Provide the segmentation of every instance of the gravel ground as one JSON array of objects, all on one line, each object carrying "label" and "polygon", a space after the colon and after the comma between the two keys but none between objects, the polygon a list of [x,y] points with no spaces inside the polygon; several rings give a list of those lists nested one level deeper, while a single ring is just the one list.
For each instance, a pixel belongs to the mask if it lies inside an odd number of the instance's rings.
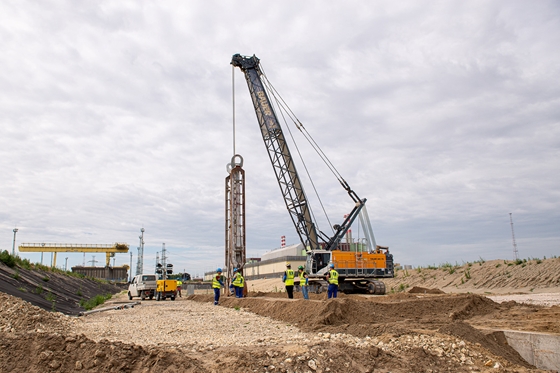
[{"label": "gravel ground", "polygon": [[[144,301],[132,308],[95,313],[75,319],[73,323],[75,334],[84,334],[96,341],[103,339],[143,345],[173,345],[196,350],[200,348],[209,349],[228,346],[255,346],[278,345],[286,343],[309,343],[315,339],[320,340],[316,334],[304,333],[294,326],[242,310],[212,305],[213,304],[189,301],[184,298],[178,298],[174,301]],[[128,303],[124,296],[120,295],[114,300]]]}]

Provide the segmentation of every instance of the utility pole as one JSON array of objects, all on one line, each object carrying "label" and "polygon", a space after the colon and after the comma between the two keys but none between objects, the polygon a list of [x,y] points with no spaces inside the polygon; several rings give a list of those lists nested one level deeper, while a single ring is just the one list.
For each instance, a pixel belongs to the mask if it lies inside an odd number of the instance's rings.
[{"label": "utility pole", "polygon": [[510,221],[512,233],[513,248],[514,256],[514,260],[518,260],[518,251],[514,233],[514,229],[512,217],[512,213],[509,213],[510,217]]},{"label": "utility pole", "polygon": [[13,231],[14,234],[13,241],[12,256],[15,256],[15,249],[16,235],[17,231],[18,233],[18,228],[14,228]]},{"label": "utility pole", "polygon": [[65,260],[65,265],[64,270],[67,271],[67,265],[68,257],[66,257]]},{"label": "utility pole", "polygon": [[131,250],[130,255],[130,259],[129,276],[129,282],[132,282],[132,270],[133,254]]}]

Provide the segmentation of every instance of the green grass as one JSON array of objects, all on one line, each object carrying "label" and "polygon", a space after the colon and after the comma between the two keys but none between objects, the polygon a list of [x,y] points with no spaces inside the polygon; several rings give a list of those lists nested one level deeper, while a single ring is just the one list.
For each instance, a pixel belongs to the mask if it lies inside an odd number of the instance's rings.
[{"label": "green grass", "polygon": [[49,292],[45,298],[47,300],[53,302],[55,301],[55,297],[52,293],[52,292],[49,291]]},{"label": "green grass", "polygon": [[112,294],[106,294],[104,295],[97,295],[94,297],[86,301],[85,299],[80,300],[80,306],[86,309],[86,310],[90,310],[101,304],[102,304],[107,300],[112,298]]}]

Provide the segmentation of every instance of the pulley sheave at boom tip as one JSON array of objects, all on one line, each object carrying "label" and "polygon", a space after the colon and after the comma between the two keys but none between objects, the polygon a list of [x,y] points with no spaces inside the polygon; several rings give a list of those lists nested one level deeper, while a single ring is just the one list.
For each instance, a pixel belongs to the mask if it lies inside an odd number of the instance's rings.
[{"label": "pulley sheave at boom tip", "polygon": [[233,54],[231,63],[234,67],[238,67],[243,71],[250,68],[257,69],[260,74],[262,72],[259,70],[259,61],[261,60],[254,55],[252,56],[243,56],[240,54]]}]

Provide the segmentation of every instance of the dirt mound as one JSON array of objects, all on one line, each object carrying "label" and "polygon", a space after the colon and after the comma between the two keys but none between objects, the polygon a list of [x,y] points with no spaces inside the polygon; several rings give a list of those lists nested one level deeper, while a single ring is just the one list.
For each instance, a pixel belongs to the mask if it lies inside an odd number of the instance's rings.
[{"label": "dirt mound", "polygon": [[[404,324],[413,328],[425,328],[429,326],[432,331],[455,320],[463,320],[496,312],[500,309],[500,305],[482,296],[471,294],[463,294],[445,297],[432,296],[422,297],[401,294],[380,298],[373,298],[347,297],[343,299],[333,299],[322,302],[298,300],[291,300],[283,298],[254,297],[242,299],[232,298],[222,298],[221,304],[230,307],[242,307],[249,310],[253,313],[296,324],[305,331],[321,331],[327,328],[331,331],[350,333],[361,337],[378,335],[387,332],[387,325],[396,323],[398,327]],[[193,295],[189,299],[208,303],[213,298],[205,295]]]},{"label": "dirt mound", "polygon": [[27,302],[17,297],[6,294],[0,292],[0,331],[5,331],[12,332],[16,331],[23,332],[39,330],[40,331],[63,331],[68,320],[68,317],[60,313],[55,313],[46,311]]},{"label": "dirt mound", "polygon": [[[343,333],[362,338],[385,338],[389,335],[395,338],[418,333],[440,333],[461,338],[474,344],[478,344],[495,355],[505,359],[514,364],[526,367],[530,367],[505,341],[502,333],[484,334],[467,323],[473,320],[485,327],[500,319],[506,324],[518,318],[520,307],[527,308],[527,313],[532,312],[525,320],[535,317],[544,321],[546,316],[554,318],[548,318],[548,325],[554,320],[560,320],[560,315],[556,315],[553,306],[552,311],[541,307],[525,305],[499,304],[483,296],[471,294],[433,295],[415,295],[402,293],[384,297],[349,297],[324,301],[289,300],[284,298],[273,298],[262,296],[242,299],[230,298],[222,298],[222,305],[235,308],[240,307],[261,315],[298,325],[302,330],[310,332]],[[196,301],[207,302],[211,301],[211,297],[198,295],[188,298]],[[505,313],[510,317],[503,319]]]},{"label": "dirt mound", "polygon": [[450,292],[510,292],[515,290],[532,291],[542,289],[557,289],[560,284],[560,258],[550,258],[548,259],[538,259],[511,261],[505,260],[477,261],[477,262],[452,265],[448,263],[427,268],[421,268],[401,270],[396,271],[394,279],[383,279],[389,292],[416,286],[426,288],[435,288]]},{"label": "dirt mound", "polygon": [[431,289],[415,286],[409,290],[408,293],[415,294],[445,294],[445,292],[439,289]]},{"label": "dirt mound", "polygon": [[519,353],[509,346],[503,333],[504,332],[490,332],[489,334],[485,334],[469,325],[460,321],[448,324],[439,329],[438,332],[451,335],[456,336],[472,343],[477,343],[494,354],[505,358],[509,361],[522,366],[531,367],[519,354]]},{"label": "dirt mound", "polygon": [[0,372],[71,372],[77,371],[86,372],[203,372],[202,364],[195,359],[188,358],[178,353],[157,349],[149,351],[140,346],[128,345],[117,342],[102,341],[98,343],[92,341],[83,336],[72,337],[55,334],[35,333],[20,335],[9,333],[1,333]]}]

